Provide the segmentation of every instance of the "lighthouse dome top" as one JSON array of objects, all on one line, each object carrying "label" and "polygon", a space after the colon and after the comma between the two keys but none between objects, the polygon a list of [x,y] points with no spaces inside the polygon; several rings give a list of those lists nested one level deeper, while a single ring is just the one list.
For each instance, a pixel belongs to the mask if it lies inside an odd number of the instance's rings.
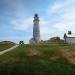
[{"label": "lighthouse dome top", "polygon": [[38,17],[38,16],[37,12],[34,16],[34,17]]}]

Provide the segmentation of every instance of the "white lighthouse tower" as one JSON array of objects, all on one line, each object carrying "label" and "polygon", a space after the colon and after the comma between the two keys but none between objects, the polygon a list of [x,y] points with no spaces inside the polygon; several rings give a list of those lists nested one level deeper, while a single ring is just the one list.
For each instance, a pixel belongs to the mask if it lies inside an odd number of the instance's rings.
[{"label": "white lighthouse tower", "polygon": [[35,44],[39,43],[40,39],[40,34],[39,23],[39,19],[38,14],[35,14],[34,17],[33,24],[34,22],[33,29],[33,37],[30,41],[30,44]]}]

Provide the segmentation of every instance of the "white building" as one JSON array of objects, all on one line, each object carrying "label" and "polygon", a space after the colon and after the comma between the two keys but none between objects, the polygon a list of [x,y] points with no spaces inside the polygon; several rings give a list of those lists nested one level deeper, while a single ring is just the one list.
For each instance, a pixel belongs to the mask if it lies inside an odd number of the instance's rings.
[{"label": "white building", "polygon": [[71,33],[71,31],[68,31],[68,33],[65,33],[64,36],[64,43],[71,44],[75,44],[75,33]]}]

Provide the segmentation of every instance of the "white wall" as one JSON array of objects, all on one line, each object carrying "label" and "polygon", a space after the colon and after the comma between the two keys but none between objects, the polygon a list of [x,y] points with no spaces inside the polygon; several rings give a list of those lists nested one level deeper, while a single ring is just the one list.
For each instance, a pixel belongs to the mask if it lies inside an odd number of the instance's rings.
[{"label": "white wall", "polygon": [[66,43],[71,44],[75,44],[75,38],[70,37],[72,38],[68,37],[67,37],[65,40]]}]

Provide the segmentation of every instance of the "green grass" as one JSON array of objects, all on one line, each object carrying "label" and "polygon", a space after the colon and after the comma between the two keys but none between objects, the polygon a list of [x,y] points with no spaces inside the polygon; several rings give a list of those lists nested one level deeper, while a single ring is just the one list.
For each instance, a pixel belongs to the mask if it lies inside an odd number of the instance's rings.
[{"label": "green grass", "polygon": [[13,44],[0,44],[0,51],[2,51],[9,48],[13,46]]},{"label": "green grass", "polygon": [[[42,45],[33,45],[35,46],[31,45],[20,45],[19,47],[12,51],[5,54],[1,56],[0,57],[0,75],[75,75],[75,65],[71,64],[64,58],[62,58],[60,53],[59,52],[60,49],[68,47],[69,46],[58,46]],[[35,55],[29,56],[26,54],[28,54],[30,50],[36,51],[40,52]],[[54,57],[58,57],[56,56],[60,56],[59,58],[52,60],[49,58]]]}]

